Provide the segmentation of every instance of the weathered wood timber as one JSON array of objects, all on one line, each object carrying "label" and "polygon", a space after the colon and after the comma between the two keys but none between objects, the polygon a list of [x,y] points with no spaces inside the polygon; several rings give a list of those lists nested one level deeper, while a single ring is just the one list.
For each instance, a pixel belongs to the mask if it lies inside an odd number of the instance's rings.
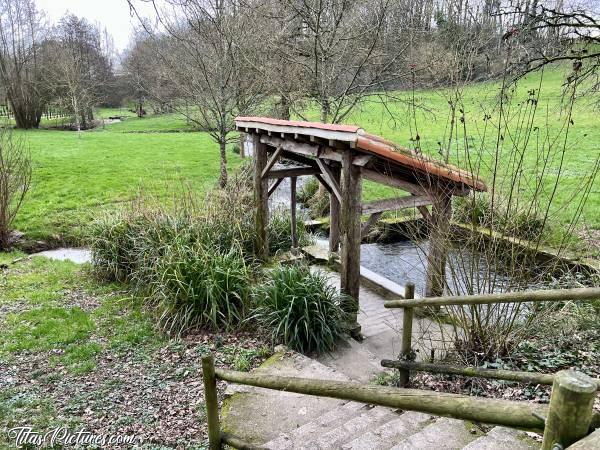
[{"label": "weathered wood timber", "polygon": [[282,182],[284,178],[279,178],[269,187],[268,192],[268,193],[269,198],[272,194]]},{"label": "weathered wood timber", "polygon": [[371,181],[400,189],[413,194],[414,195],[428,195],[428,191],[423,187],[417,184],[409,182],[369,169],[363,169],[362,173],[365,178]]},{"label": "weathered wood timber", "polygon": [[562,448],[566,448],[580,439],[588,435],[593,414],[593,406],[596,395],[597,386],[590,377],[581,372],[570,370],[559,371],[555,376],[548,413],[546,421],[542,446],[542,450],[553,450],[558,443]]},{"label": "weathered wood timber", "polygon": [[[405,308],[403,312],[403,325],[402,332],[401,351],[399,357],[404,363],[414,359],[414,354],[412,350],[412,340],[413,318],[413,308]],[[408,385],[410,377],[410,371],[402,368],[400,370],[400,387],[405,387]],[[409,300],[414,298],[415,286],[413,283],[406,283],[405,288],[405,299]]]},{"label": "weathered wood timber", "polygon": [[427,196],[415,196],[411,195],[402,197],[379,200],[369,202],[362,204],[362,214],[371,214],[394,210],[399,210],[407,208],[430,205],[432,204],[431,198]]},{"label": "weathered wood timber", "polygon": [[303,176],[310,175],[316,175],[320,173],[319,170],[311,167],[289,167],[285,168],[272,170],[266,173],[266,177],[272,179],[282,178]]},{"label": "weathered wood timber", "polygon": [[360,253],[361,231],[361,171],[360,167],[353,165],[352,160],[354,156],[354,150],[348,150],[343,154],[341,179],[342,184],[341,215],[341,244],[342,248],[341,263],[341,282],[340,289],[342,293],[350,297],[354,301],[345,305],[345,311],[350,315],[349,320],[355,323],[354,330],[359,329],[357,320],[360,283]]},{"label": "weathered wood timber", "polygon": [[405,300],[398,300],[388,301],[383,304],[387,308],[399,308],[410,307],[433,306],[470,305],[484,304],[503,303],[542,302],[550,301],[585,300],[593,300],[600,299],[600,288],[574,288],[572,289],[542,290],[478,295],[434,298]]},{"label": "weathered wood timber", "polygon": [[216,369],[217,378],[230,382],[271,389],[354,401],[455,418],[542,432],[545,422],[539,417],[545,417],[548,410],[546,406],[513,401],[471,397],[462,395],[409,389],[393,388],[361,383],[275,376],[263,374],[239,372],[221,369]]},{"label": "weathered wood timber", "polygon": [[[337,196],[330,194],[329,198],[330,200],[330,213],[329,250],[331,253],[335,253],[339,250],[340,240],[340,202]],[[340,167],[331,167],[331,173],[332,177],[339,186],[340,183]]]},{"label": "weathered wood timber", "polygon": [[427,255],[427,265],[425,295],[427,297],[437,297],[443,295],[446,284],[446,265],[448,250],[449,233],[452,213],[451,195],[439,192],[433,195],[433,205],[430,223],[429,244]]},{"label": "weathered wood timber", "polygon": [[252,135],[254,158],[254,195],[256,211],[255,212],[255,237],[256,235],[255,250],[256,254],[260,259],[265,260],[268,258],[268,236],[267,232],[269,220],[268,201],[268,179],[261,176],[262,173],[267,163],[267,149],[266,145],[260,142],[260,136],[256,134]]},{"label": "weathered wood timber", "polygon": [[[431,373],[437,373],[466,376],[480,378],[494,379],[524,383],[548,385],[552,385],[554,381],[555,375],[530,372],[516,371],[497,369],[489,369],[477,367],[463,367],[438,363],[430,363],[399,360],[387,360],[385,359],[380,362],[383,367],[412,371],[421,371]],[[593,379],[597,386],[600,390],[600,380]]]},{"label": "weathered wood timber", "polygon": [[219,419],[219,410],[216,383],[214,361],[214,357],[210,355],[202,357],[203,378],[205,397],[205,403],[207,418],[209,445],[210,450],[221,450],[221,435]]},{"label": "weathered wood timber", "polygon": [[295,249],[298,247],[297,230],[297,218],[296,192],[297,178],[292,176],[290,182],[291,190],[290,206],[291,220],[291,236],[292,248]]},{"label": "weathered wood timber", "polygon": [[275,147],[280,147],[289,152],[295,153],[303,155],[336,161],[340,162],[342,158],[341,154],[337,151],[328,147],[324,147],[318,144],[291,141],[272,136],[268,136],[262,135],[260,139],[262,143]]},{"label": "weathered wood timber", "polygon": [[329,167],[319,158],[317,158],[316,161],[320,169],[320,174],[324,180],[329,186],[331,190],[338,200],[341,202],[341,196],[340,187],[333,175]]},{"label": "weathered wood timber", "polygon": [[264,178],[271,169],[277,162],[279,159],[281,155],[283,150],[281,147],[277,147],[275,151],[271,156],[268,161],[261,174],[261,178],[262,176]]}]

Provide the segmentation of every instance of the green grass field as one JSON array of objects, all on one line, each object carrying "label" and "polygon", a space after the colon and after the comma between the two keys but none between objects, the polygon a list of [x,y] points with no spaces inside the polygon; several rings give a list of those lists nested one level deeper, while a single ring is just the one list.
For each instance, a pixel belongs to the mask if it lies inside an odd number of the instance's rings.
[{"label": "green grass field", "polygon": [[[197,190],[199,195],[215,183],[218,173],[218,148],[206,133],[195,132],[182,116],[171,114],[138,118],[124,108],[117,110],[102,109],[97,116],[126,115],[126,120],[80,134],[68,131],[40,130],[17,133],[25,137],[31,149],[34,165],[34,175],[32,189],[15,225],[31,237],[40,238],[56,235],[69,239],[78,236],[79,230],[100,211],[131,200],[139,190],[161,196],[172,186],[183,180]],[[398,100],[387,106],[397,119],[394,123],[381,105],[375,102],[362,105],[346,122],[360,125],[369,132],[378,134],[406,146],[414,146],[413,138],[418,132],[423,151],[436,155],[439,142],[447,142],[449,109],[445,91],[424,91],[414,93],[416,103],[422,106],[411,121],[406,103],[413,93],[397,93]],[[585,173],[591,169],[600,152],[600,131],[595,106],[586,97],[579,99],[574,112],[561,186],[556,195],[556,208],[552,217],[563,224],[568,223],[576,205],[572,198],[583,185]],[[564,75],[556,70],[545,73],[536,122],[536,142],[559,136],[564,112],[561,108],[561,86]],[[464,105],[468,127],[475,136],[470,145],[478,148],[485,115],[495,103],[499,92],[499,83],[473,84],[464,90]],[[518,120],[520,110],[526,103],[529,90],[538,88],[539,74],[520,81],[511,104],[511,120]],[[600,229],[600,183],[598,179],[581,218],[593,229]],[[391,195],[389,189],[366,182],[363,195],[367,200]],[[524,166],[528,171],[534,169],[536,158],[535,142],[531,142],[524,154]],[[451,154],[452,161],[464,167],[464,152],[461,143]],[[492,133],[488,131],[483,160],[489,160],[494,149]],[[237,155],[229,153],[230,168],[234,169],[241,161]],[[517,140],[519,127],[515,127],[515,136],[506,136],[506,147]],[[479,172],[484,179],[489,178],[490,168],[483,164]],[[546,178],[545,189],[550,190],[552,177]],[[524,188],[522,196],[525,202],[529,193]],[[550,165],[558,165],[557,158]]]}]

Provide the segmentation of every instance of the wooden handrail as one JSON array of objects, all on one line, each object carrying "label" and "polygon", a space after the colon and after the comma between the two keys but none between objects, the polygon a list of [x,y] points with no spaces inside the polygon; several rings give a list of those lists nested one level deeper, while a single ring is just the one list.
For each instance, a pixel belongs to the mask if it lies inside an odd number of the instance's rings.
[{"label": "wooden handrail", "polygon": [[[442,364],[419,362],[400,360],[387,360],[385,359],[380,362],[382,366],[388,368],[393,368],[406,371],[422,371],[432,373],[436,373],[467,376],[481,378],[494,379],[525,383],[529,383],[547,385],[553,385],[555,374],[542,373],[496,369],[491,369],[479,367],[464,367]],[[600,380],[592,379],[596,384],[600,391]]]},{"label": "wooden handrail", "polygon": [[545,426],[542,417],[547,416],[548,406],[499,399],[477,398],[462,395],[412,389],[393,388],[359,383],[288,377],[248,373],[215,368],[215,377],[229,382],[276,390],[347,400],[444,416],[542,432]]},{"label": "wooden handrail", "polygon": [[541,290],[491,294],[445,297],[435,297],[415,299],[407,299],[388,301],[384,302],[385,308],[401,308],[424,307],[424,306],[433,307],[459,305],[471,305],[505,303],[541,302],[556,301],[579,300],[589,300],[600,299],[600,288],[575,288],[573,289]]}]

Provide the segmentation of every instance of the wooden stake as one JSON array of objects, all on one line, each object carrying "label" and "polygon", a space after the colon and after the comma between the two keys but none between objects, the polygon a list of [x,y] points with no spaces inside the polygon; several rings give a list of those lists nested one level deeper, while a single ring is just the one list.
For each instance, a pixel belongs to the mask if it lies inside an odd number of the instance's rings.
[{"label": "wooden stake", "polygon": [[297,231],[296,204],[296,192],[297,178],[292,176],[290,180],[291,184],[291,234],[292,248],[294,249],[298,247]]},{"label": "wooden stake", "polygon": [[[413,361],[412,342],[413,314],[413,308],[405,308],[403,311],[403,326],[402,331],[401,352],[399,356],[399,360],[409,361]],[[399,369],[400,377],[400,387],[405,387],[408,385],[410,377],[410,371],[404,368]],[[413,283],[406,283],[405,288],[405,299],[414,299],[415,286]]]},{"label": "wooden stake", "polygon": [[266,166],[267,162],[267,149],[266,145],[260,142],[260,136],[254,133],[252,136],[253,143],[254,165],[254,194],[256,211],[255,214],[255,232],[256,238],[255,247],[255,251],[258,258],[264,261],[268,258],[268,237],[267,233],[268,225],[268,179],[262,177],[262,173]]},{"label": "wooden stake", "polygon": [[588,435],[593,413],[593,406],[596,395],[597,384],[590,377],[583,373],[572,370],[565,370],[557,373],[554,380],[547,419],[545,425],[542,450],[552,450],[557,443],[563,448],[567,448],[572,444]]},{"label": "wooden stake", "polygon": [[221,436],[219,420],[219,411],[214,362],[214,357],[211,355],[207,355],[202,358],[202,363],[203,377],[205,396],[205,402],[207,417],[209,444],[209,450],[221,450]]}]

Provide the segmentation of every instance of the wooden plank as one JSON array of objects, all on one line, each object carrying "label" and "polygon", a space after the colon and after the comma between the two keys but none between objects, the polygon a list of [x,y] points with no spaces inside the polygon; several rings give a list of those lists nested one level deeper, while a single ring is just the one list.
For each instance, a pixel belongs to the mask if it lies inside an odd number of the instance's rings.
[{"label": "wooden plank", "polygon": [[341,196],[340,187],[326,163],[325,163],[319,158],[317,158],[316,161],[321,171],[321,174],[326,183],[329,185],[333,193],[341,203]]},{"label": "wooden plank", "polygon": [[277,188],[284,178],[278,178],[269,188],[268,193],[269,198],[272,194]]},{"label": "wooden plank", "polygon": [[271,170],[266,174],[266,178],[275,179],[273,178],[278,178],[295,177],[309,175],[315,175],[320,173],[319,169],[314,168],[310,167],[295,167],[288,167],[280,169]]},{"label": "wooden plank", "polygon": [[358,402],[461,419],[541,432],[544,428],[544,418],[548,411],[548,406],[508,400],[474,397],[464,395],[413,389],[402,389],[348,381],[339,381],[279,376],[267,374],[240,372],[217,368],[216,372],[217,378],[225,381],[269,389]]},{"label": "wooden plank", "polygon": [[361,168],[352,164],[355,151],[347,150],[343,155],[341,176],[342,192],[340,218],[341,244],[342,248],[341,261],[341,282],[340,289],[342,293],[348,296],[350,300],[343,305],[355,334],[359,333],[360,327],[357,320],[359,305],[360,273],[361,216],[361,195],[362,191],[361,180]]},{"label": "wooden plank", "polygon": [[286,140],[277,137],[262,135],[260,139],[262,143],[275,147],[281,147],[286,151],[302,155],[337,161],[340,162],[342,158],[341,151],[339,151],[329,147],[325,147],[318,144],[298,141]]},{"label": "wooden plank", "polygon": [[379,200],[368,202],[362,205],[362,214],[373,214],[375,213],[393,210],[399,210],[412,207],[424,206],[432,204],[432,199],[428,196],[406,196],[402,197]]},{"label": "wooden plank", "polygon": [[584,288],[562,289],[530,291],[475,295],[448,297],[440,297],[423,299],[390,301],[384,302],[384,307],[389,308],[394,308],[432,306],[475,305],[502,303],[545,302],[596,300],[600,300],[600,287]]},{"label": "wooden plank", "polygon": [[320,172],[319,173],[315,175],[315,177],[328,192],[329,194],[334,196],[335,197],[331,188],[326,182],[323,178]]},{"label": "wooden plank", "polygon": [[417,184],[381,173],[370,169],[363,169],[362,174],[366,179],[392,187],[398,188],[414,195],[428,195],[428,191],[423,187]]},{"label": "wooden plank", "polygon": [[313,167],[318,169],[318,166],[313,158],[298,154],[287,151],[284,150],[282,154],[282,159],[286,159],[309,167]]},{"label": "wooden plank", "polygon": [[205,400],[206,413],[208,428],[209,450],[217,450],[221,449],[221,435],[219,417],[219,410],[214,361],[214,357],[211,355],[202,356],[202,366]]},{"label": "wooden plank", "polygon": [[[330,194],[329,198],[330,202],[330,213],[329,217],[330,221],[329,240],[329,250],[332,254],[338,252],[340,243],[340,202],[336,195]],[[332,167],[330,168],[333,179],[339,184],[340,180],[340,167]]]},{"label": "wooden plank", "polygon": [[297,234],[296,201],[296,195],[297,177],[291,177],[291,197],[290,201],[291,217],[291,234],[292,248],[297,248],[298,246]]},{"label": "wooden plank", "polygon": [[261,177],[264,178],[271,169],[276,163],[279,159],[283,150],[282,147],[277,147],[275,151],[270,158],[267,163],[261,174]]},{"label": "wooden plank", "polygon": [[[412,341],[413,319],[414,312],[412,308],[404,308],[401,348],[399,359],[403,361],[410,361],[415,359],[415,355],[412,349]],[[405,387],[408,385],[410,378],[410,370],[400,369],[400,383],[399,387]],[[415,285],[412,283],[406,283],[405,288],[405,299],[414,299]]]},{"label": "wooden plank", "polygon": [[371,155],[366,154],[362,154],[357,156],[353,159],[353,164],[363,167],[369,163],[374,157]]},{"label": "wooden plank", "polygon": [[255,251],[258,258],[264,260],[268,259],[268,236],[267,232],[269,220],[268,201],[268,179],[261,176],[262,173],[267,163],[267,146],[260,142],[260,136],[256,134],[253,137],[254,163],[254,187],[255,213]]}]

